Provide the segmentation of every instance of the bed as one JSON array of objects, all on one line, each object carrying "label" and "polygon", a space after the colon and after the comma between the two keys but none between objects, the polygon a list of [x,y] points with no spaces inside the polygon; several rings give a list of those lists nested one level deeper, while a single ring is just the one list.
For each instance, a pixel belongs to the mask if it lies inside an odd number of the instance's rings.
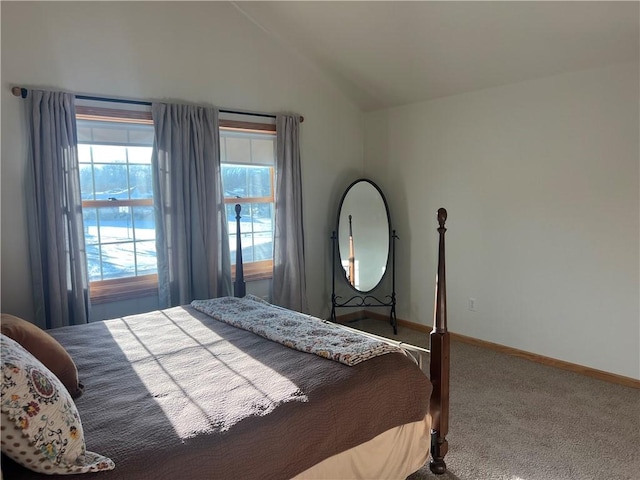
[{"label": "bed", "polygon": [[[86,479],[123,480],[172,479],[405,478],[430,459],[431,471],[444,474],[447,449],[449,365],[449,338],[446,322],[444,239],[446,210],[438,210],[439,254],[428,379],[410,350],[395,342],[357,332],[347,327],[273,306],[251,295],[205,300],[154,312],[48,331],[74,359],[85,392],[75,400],[87,450],[106,456],[116,468],[82,474]],[[49,478],[3,457],[2,473],[7,480]]]}]

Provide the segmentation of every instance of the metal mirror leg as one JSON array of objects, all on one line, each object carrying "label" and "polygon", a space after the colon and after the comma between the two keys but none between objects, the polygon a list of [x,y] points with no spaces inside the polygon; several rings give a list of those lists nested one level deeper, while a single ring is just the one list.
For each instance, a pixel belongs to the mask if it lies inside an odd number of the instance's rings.
[{"label": "metal mirror leg", "polygon": [[370,294],[357,295],[353,295],[345,301],[342,297],[336,294],[336,264],[339,260],[336,250],[338,239],[337,232],[333,231],[331,236],[332,244],[332,279],[331,308],[330,321],[337,322],[336,308],[351,307],[390,307],[389,322],[393,329],[394,334],[397,334],[396,299],[395,282],[395,242],[398,237],[393,229],[391,236],[391,268],[392,282],[391,293],[382,299]]}]

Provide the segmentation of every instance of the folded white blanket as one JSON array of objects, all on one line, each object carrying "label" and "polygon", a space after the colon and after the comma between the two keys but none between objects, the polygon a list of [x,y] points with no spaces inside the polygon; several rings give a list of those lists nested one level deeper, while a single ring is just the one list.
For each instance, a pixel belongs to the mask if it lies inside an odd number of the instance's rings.
[{"label": "folded white blanket", "polygon": [[272,305],[255,296],[249,295],[243,298],[223,297],[206,300],[194,300],[191,306],[217,320],[251,332],[294,349],[313,354],[351,366],[373,357],[393,352],[401,351],[398,347],[354,332],[350,332],[330,322]]}]

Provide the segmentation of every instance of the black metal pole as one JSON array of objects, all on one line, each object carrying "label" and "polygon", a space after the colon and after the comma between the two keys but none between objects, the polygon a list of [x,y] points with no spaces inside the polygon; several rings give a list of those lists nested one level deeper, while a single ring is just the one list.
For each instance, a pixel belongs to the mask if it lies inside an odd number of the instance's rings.
[{"label": "black metal pole", "polygon": [[[124,99],[108,97],[76,94],[74,98],[82,100],[97,101],[115,103],[138,105],[151,106],[152,102],[147,101]],[[255,112],[249,112],[225,109],[220,109],[219,112],[223,113],[254,116],[268,118],[276,118],[276,114],[271,114]],[[19,96],[23,98],[26,98],[28,94],[28,89],[21,87],[13,87],[12,92],[14,96]],[[304,117],[300,116],[300,122],[304,122]]]},{"label": "black metal pole", "polygon": [[396,304],[395,278],[396,263],[395,262],[395,240],[398,238],[396,234],[396,230],[393,230],[391,239],[392,245],[392,285],[391,302],[390,321],[392,325],[394,333],[397,335],[397,329]]},{"label": "black metal pole", "polygon": [[336,257],[335,253],[336,247],[336,241],[337,237],[336,235],[336,231],[333,231],[331,236],[332,242],[332,293],[331,297],[332,305],[330,321],[337,322],[336,313],[336,306],[335,283],[335,269]]}]

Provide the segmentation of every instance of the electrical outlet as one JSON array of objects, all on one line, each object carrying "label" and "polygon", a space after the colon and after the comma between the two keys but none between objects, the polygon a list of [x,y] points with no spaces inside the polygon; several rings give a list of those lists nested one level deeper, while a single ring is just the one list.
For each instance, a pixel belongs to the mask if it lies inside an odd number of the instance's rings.
[{"label": "electrical outlet", "polygon": [[468,309],[471,311],[476,311],[476,298],[469,298],[468,301]]}]

